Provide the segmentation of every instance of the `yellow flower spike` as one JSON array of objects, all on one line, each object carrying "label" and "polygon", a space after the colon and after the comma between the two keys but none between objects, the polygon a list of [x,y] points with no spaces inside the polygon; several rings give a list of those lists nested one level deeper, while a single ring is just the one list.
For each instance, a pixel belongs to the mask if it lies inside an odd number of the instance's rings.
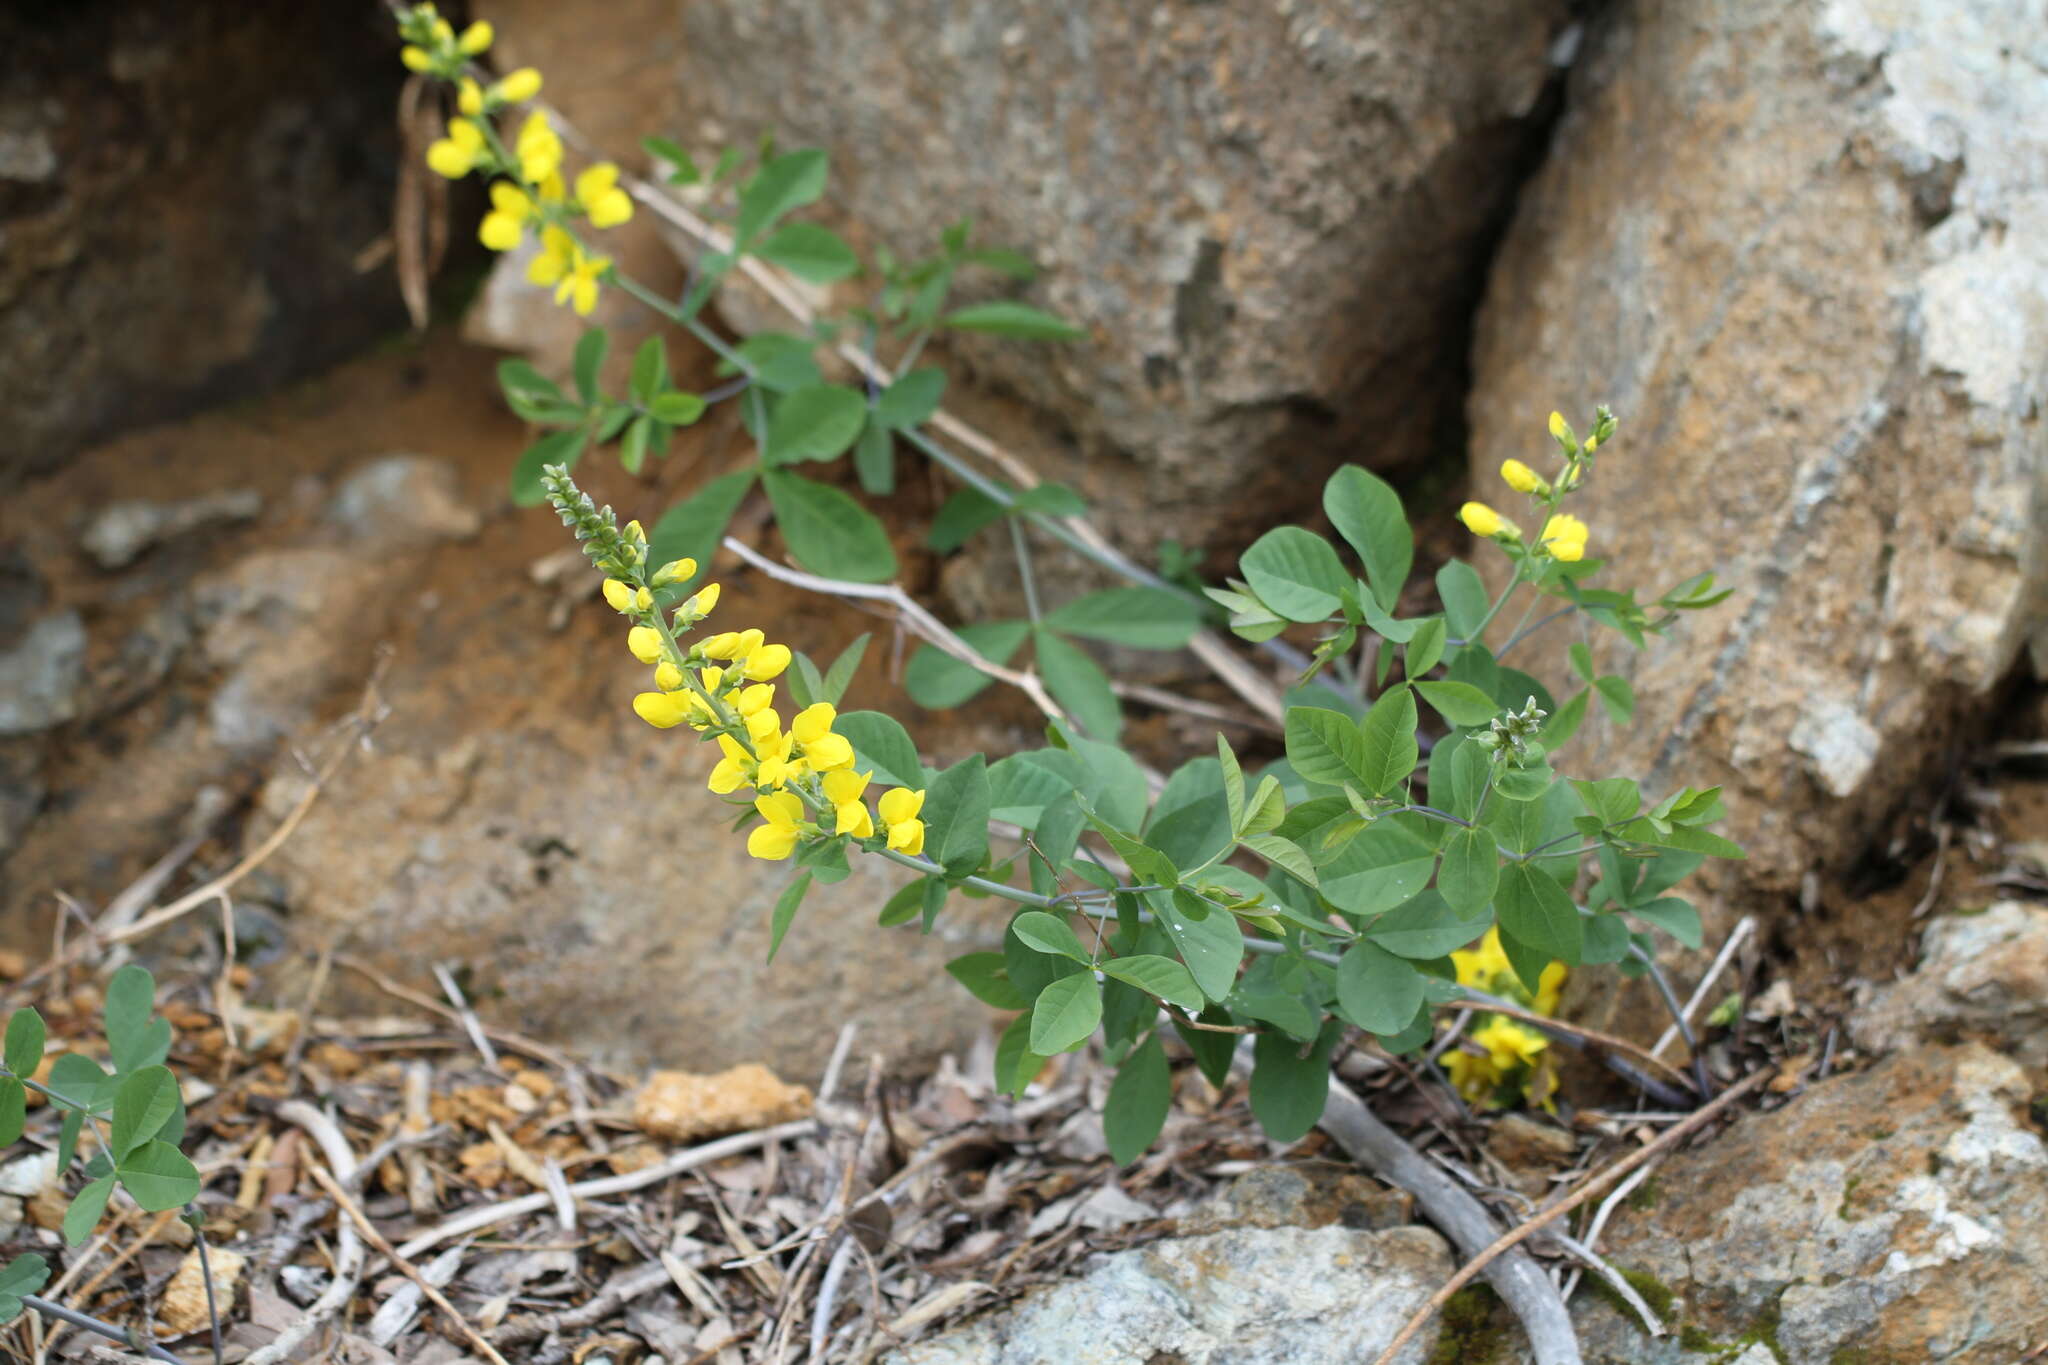
[{"label": "yellow flower spike", "polygon": [[766,823],[755,828],[749,835],[748,851],[751,856],[772,861],[787,858],[794,850],[801,836],[800,823],[805,812],[800,799],[792,793],[781,792],[756,798],[755,807]]},{"label": "yellow flower spike", "polygon": [[542,87],[542,76],[535,68],[527,67],[513,71],[494,85],[493,92],[496,97],[507,102],[518,103],[530,100],[538,95]]},{"label": "yellow flower spike", "polygon": [[640,663],[651,665],[662,659],[664,642],[661,633],[654,628],[646,626],[635,626],[628,632],[628,649]]},{"label": "yellow flower spike", "polygon": [[659,729],[668,729],[682,723],[686,716],[684,705],[678,694],[658,692],[641,692],[634,697],[633,709],[640,718]]},{"label": "yellow flower spike", "polygon": [[737,702],[737,708],[742,717],[749,717],[772,705],[775,689],[772,684],[754,684],[741,690]]},{"label": "yellow flower spike", "polygon": [[491,46],[494,36],[493,26],[488,21],[478,21],[471,24],[461,33],[456,42],[457,49],[466,56],[475,56],[481,54]]},{"label": "yellow flower spike", "polygon": [[1518,460],[1510,459],[1503,463],[1500,470],[1501,477],[1516,492],[1530,494],[1548,491],[1549,485],[1528,465]]},{"label": "yellow flower spike", "polygon": [[686,557],[667,562],[658,568],[651,579],[651,586],[658,588],[668,586],[677,582],[685,581],[694,576],[697,571],[696,560]]},{"label": "yellow flower spike", "polygon": [[501,180],[492,183],[490,193],[493,209],[483,219],[479,229],[479,240],[494,251],[510,251],[518,245],[523,235],[524,225],[534,214],[534,203],[525,192],[511,182]]},{"label": "yellow flower spike", "polygon": [[474,79],[464,76],[458,82],[457,104],[460,113],[473,118],[481,115],[484,111],[485,101],[482,89]]},{"label": "yellow flower spike", "polygon": [[786,645],[770,643],[749,654],[744,667],[745,674],[750,680],[765,681],[777,677],[789,667],[793,657],[792,652]]},{"label": "yellow flower spike", "polygon": [[1468,501],[1460,508],[1459,517],[1471,532],[1482,537],[1491,537],[1504,534],[1512,538],[1519,538],[1520,530],[1488,505],[1474,501]]},{"label": "yellow flower spike", "polygon": [[707,786],[712,793],[722,795],[729,794],[743,784],[754,764],[752,756],[730,735],[720,734],[716,739],[722,755],[709,776]]},{"label": "yellow flower spike", "polygon": [[429,72],[433,66],[433,60],[430,54],[420,47],[408,45],[401,49],[400,58],[403,65],[408,69],[417,73]]},{"label": "yellow flower spike", "polygon": [[427,164],[435,173],[452,180],[463,178],[476,168],[485,149],[484,135],[476,125],[466,119],[456,119],[448,125],[445,137],[431,144],[427,153]]},{"label": "yellow flower spike", "polygon": [[791,723],[791,731],[798,742],[807,745],[815,742],[831,732],[831,728],[836,718],[836,708],[830,703],[819,702],[805,708],[796,714]]},{"label": "yellow flower spike", "polygon": [[656,666],[655,677],[656,687],[665,692],[678,692],[686,685],[682,672],[672,663],[665,659]]}]

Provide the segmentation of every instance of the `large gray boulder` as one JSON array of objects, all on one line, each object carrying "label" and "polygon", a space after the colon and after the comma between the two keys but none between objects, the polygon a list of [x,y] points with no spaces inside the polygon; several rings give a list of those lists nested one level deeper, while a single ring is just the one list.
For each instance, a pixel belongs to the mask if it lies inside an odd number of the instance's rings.
[{"label": "large gray boulder", "polygon": [[[1571,761],[1588,775],[1647,774],[1656,789],[1723,783],[1758,886],[1789,892],[1815,860],[1839,868],[1862,853],[1878,820],[1941,761],[1989,690],[2043,642],[2048,442],[2048,28],[2040,5],[1938,0],[1703,0],[1613,6],[1589,36],[1549,158],[1524,195],[1493,272],[1475,341],[1471,468],[1480,496],[1493,497],[1503,458],[1545,458],[1544,414],[1610,402],[1627,423],[1580,509],[1615,576],[1659,590],[1700,569],[1719,569],[1735,596],[1639,654],[1606,635],[1600,662],[1633,677],[1642,710],[1630,732],[1590,722]],[[1521,662],[1561,677],[1568,630]]]}]

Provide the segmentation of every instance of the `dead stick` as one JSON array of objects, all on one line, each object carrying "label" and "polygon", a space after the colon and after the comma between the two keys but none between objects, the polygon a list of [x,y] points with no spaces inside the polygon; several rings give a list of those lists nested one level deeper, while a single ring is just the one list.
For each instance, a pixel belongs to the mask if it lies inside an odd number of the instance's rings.
[{"label": "dead stick", "polygon": [[423,1295],[453,1324],[466,1342],[493,1365],[510,1365],[492,1344],[478,1333],[446,1297],[372,1225],[357,1203],[338,1181],[319,1165],[310,1165],[309,1172],[355,1225],[363,1238],[421,1290]]},{"label": "dead stick", "polygon": [[1737,1099],[1755,1089],[1778,1072],[1773,1067],[1757,1071],[1642,1148],[1588,1178],[1569,1197],[1518,1225],[1466,1264],[1412,1316],[1400,1332],[1375,1360],[1373,1365],[1391,1365],[1398,1353],[1432,1318],[1448,1300],[1486,1268],[1494,1259],[1582,1204],[1615,1181],[1712,1121]]}]

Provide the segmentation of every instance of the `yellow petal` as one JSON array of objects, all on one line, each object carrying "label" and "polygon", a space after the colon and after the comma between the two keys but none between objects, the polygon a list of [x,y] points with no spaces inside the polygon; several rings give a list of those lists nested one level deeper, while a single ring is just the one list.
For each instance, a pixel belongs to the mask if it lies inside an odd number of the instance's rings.
[{"label": "yellow petal", "polygon": [[409,70],[422,73],[431,69],[433,64],[431,56],[423,49],[416,46],[408,45],[401,49],[401,62]]},{"label": "yellow petal", "polygon": [[723,795],[736,790],[745,781],[745,766],[728,757],[720,759],[711,772],[707,782],[708,789],[713,793]]},{"label": "yellow petal", "polygon": [[764,645],[749,655],[744,670],[747,677],[759,681],[774,679],[787,669],[792,659],[792,653],[787,646],[779,644]]},{"label": "yellow petal", "polygon": [[859,838],[871,837],[874,832],[873,820],[865,804],[857,800],[835,806],[835,832]]},{"label": "yellow petal", "polygon": [[1469,501],[1462,505],[1459,514],[1460,519],[1473,534],[1485,537],[1490,537],[1499,533],[1504,529],[1506,522],[1496,511],[1484,503]]},{"label": "yellow petal", "polygon": [[657,662],[663,656],[663,642],[660,632],[651,627],[635,626],[628,633],[628,649],[640,663],[651,665]]},{"label": "yellow petal", "polygon": [[632,201],[625,191],[614,188],[593,199],[584,199],[589,219],[594,227],[602,229],[618,226],[630,220],[633,214]]},{"label": "yellow petal", "polygon": [[464,77],[458,83],[458,109],[462,114],[473,117],[480,115],[484,107],[484,97],[481,88],[474,79]]},{"label": "yellow petal", "polygon": [[794,850],[801,833],[792,825],[762,825],[754,828],[748,836],[747,850],[750,855],[758,859],[774,861],[788,858]]},{"label": "yellow petal", "polygon": [[789,792],[782,792],[758,797],[755,802],[756,809],[764,819],[775,825],[794,826],[802,821],[806,809],[798,796]]},{"label": "yellow petal", "polygon": [[820,702],[807,707],[798,713],[791,722],[791,731],[798,742],[808,745],[829,734],[836,715],[836,708],[829,703]]},{"label": "yellow petal", "polygon": [[782,739],[780,715],[773,707],[767,707],[753,712],[744,718],[747,731],[758,746]]},{"label": "yellow petal", "polygon": [[735,705],[742,716],[751,716],[772,704],[775,689],[772,684],[756,684],[742,689]]},{"label": "yellow petal", "polygon": [[475,155],[451,138],[445,138],[430,144],[426,158],[429,168],[442,177],[452,180],[462,179],[475,167]]},{"label": "yellow petal", "polygon": [[891,826],[914,819],[920,813],[925,797],[925,791],[903,788],[895,788],[883,795],[878,804],[878,810],[884,823]]},{"label": "yellow petal", "polygon": [[522,102],[532,99],[539,93],[542,86],[542,75],[534,68],[528,67],[516,70],[501,80],[495,88],[500,98],[510,102]]},{"label": "yellow petal", "polygon": [[493,26],[488,21],[478,21],[469,25],[461,34],[457,41],[458,50],[465,55],[472,56],[478,55],[490,48],[494,34]]},{"label": "yellow petal", "polygon": [[804,746],[804,756],[813,769],[821,773],[850,766],[854,760],[854,752],[849,741],[837,734],[826,734]]},{"label": "yellow petal", "polygon": [[925,828],[922,821],[913,819],[892,824],[888,827],[887,846],[892,850],[914,856],[922,853],[924,846]]},{"label": "yellow petal", "polygon": [[856,773],[849,768],[826,773],[822,780],[822,786],[827,800],[836,806],[844,805],[861,799],[872,777],[872,773]]},{"label": "yellow petal", "polygon": [[587,207],[592,203],[615,189],[619,171],[615,163],[599,162],[585,169],[574,179],[576,198]]},{"label": "yellow petal", "polygon": [[682,722],[686,713],[683,705],[674,694],[658,692],[641,692],[634,697],[633,706],[634,712],[649,724],[661,729],[671,728]]},{"label": "yellow petal", "polygon": [[635,596],[632,586],[621,580],[614,578],[607,578],[603,585],[603,594],[607,602],[614,610],[623,614],[629,614],[633,611]]},{"label": "yellow petal", "polygon": [[1539,491],[1544,485],[1544,481],[1527,465],[1519,460],[1509,459],[1501,467],[1501,477],[1515,491],[1527,494]]},{"label": "yellow petal", "polygon": [[521,221],[506,214],[494,212],[485,216],[479,228],[479,240],[491,250],[503,252],[512,250],[518,246],[522,235]]},{"label": "yellow petal", "polygon": [[656,666],[655,675],[656,686],[664,692],[676,692],[684,687],[685,681],[682,672],[670,661],[664,659]]}]

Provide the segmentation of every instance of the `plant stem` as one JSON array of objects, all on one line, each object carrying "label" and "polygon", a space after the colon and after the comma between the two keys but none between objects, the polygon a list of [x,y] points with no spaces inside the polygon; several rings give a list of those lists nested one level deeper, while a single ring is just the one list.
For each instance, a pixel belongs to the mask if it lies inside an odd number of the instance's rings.
[{"label": "plant stem", "polygon": [[1040,604],[1029,551],[1020,520],[1015,517],[1006,518],[1012,540],[1029,618],[1035,627],[1040,621],[1041,617]]},{"label": "plant stem", "polygon": [[1516,631],[1495,655],[1496,661],[1504,659],[1507,653],[1523,640],[1532,636],[1552,622],[1576,612],[1580,609],[1575,605],[1565,607],[1544,616],[1525,629],[1519,626]]},{"label": "plant stem", "polygon": [[1482,644],[1485,631],[1523,581],[1519,565],[1516,574],[1469,636],[1468,643]]},{"label": "plant stem", "polygon": [[199,1257],[211,1332],[211,1346],[215,1365],[223,1365],[223,1345],[220,1319],[217,1310],[214,1279],[211,1273],[208,1243],[195,1208],[187,1207],[194,1215],[189,1224],[192,1228]]},{"label": "plant stem", "polygon": [[19,1295],[24,1305],[42,1315],[90,1332],[124,1345],[141,1349],[149,1359],[167,1362],[171,1365],[186,1365],[181,1359],[161,1346],[138,1339],[122,1329],[101,1320],[32,1294]]}]

